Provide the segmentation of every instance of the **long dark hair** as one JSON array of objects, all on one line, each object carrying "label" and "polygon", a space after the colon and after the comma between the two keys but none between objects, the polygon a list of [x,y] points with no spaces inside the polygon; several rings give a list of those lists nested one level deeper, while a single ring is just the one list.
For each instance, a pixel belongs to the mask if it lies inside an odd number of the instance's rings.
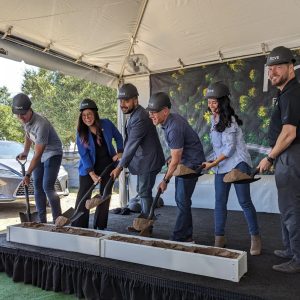
[{"label": "long dark hair", "polygon": [[[88,141],[89,127],[84,123],[82,119],[82,115],[83,111],[81,111],[78,120],[77,131],[79,135],[81,143],[83,143],[87,148],[88,144]],[[98,113],[96,110],[92,110],[92,111],[94,115],[94,119],[95,119],[94,123],[96,127],[96,132],[97,144],[101,146],[102,144],[102,130],[101,121]]]},{"label": "long dark hair", "polygon": [[240,126],[244,123],[243,122],[236,114],[232,106],[231,107],[230,99],[228,96],[226,96],[219,98],[216,99],[218,103],[218,107],[219,121],[215,126],[215,128],[218,132],[222,132],[227,128],[225,127],[230,127],[232,122],[232,116],[234,117],[238,125]]}]

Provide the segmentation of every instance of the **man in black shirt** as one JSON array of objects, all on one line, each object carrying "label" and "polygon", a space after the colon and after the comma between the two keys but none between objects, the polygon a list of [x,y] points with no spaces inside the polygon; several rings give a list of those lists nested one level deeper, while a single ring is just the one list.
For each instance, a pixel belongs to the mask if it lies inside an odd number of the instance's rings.
[{"label": "man in black shirt", "polygon": [[258,166],[261,172],[269,169],[275,161],[275,177],[278,194],[278,202],[281,215],[282,235],[285,250],[275,250],[274,254],[280,257],[290,259],[288,262],[273,266],[273,270],[289,273],[295,273],[300,272],[300,128],[300,85],[295,76],[294,64],[295,60],[290,49],[281,46],[273,49],[267,58],[268,74],[271,84],[279,89],[278,97],[276,101],[270,124],[269,135],[270,145],[272,149],[268,156],[262,160]]}]

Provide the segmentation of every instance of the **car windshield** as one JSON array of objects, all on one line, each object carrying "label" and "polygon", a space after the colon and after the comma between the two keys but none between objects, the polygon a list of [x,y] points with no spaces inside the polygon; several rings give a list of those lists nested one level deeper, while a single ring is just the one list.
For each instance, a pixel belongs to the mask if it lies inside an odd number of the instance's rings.
[{"label": "car windshield", "polygon": [[[24,146],[23,144],[17,142],[11,141],[0,141],[0,159],[15,159],[17,155],[23,152]],[[30,152],[28,156],[28,159],[31,159],[33,155],[33,151],[31,149]]]}]

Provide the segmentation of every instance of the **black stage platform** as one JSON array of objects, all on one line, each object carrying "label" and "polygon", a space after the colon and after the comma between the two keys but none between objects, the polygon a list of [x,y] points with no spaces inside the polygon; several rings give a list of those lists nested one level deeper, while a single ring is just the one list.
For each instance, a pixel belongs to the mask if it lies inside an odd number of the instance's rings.
[{"label": "black stage platform", "polygon": [[[6,235],[0,235],[0,271],[5,272],[15,280],[38,286],[46,290],[60,291],[71,294],[75,294],[78,298],[93,299],[139,300],[150,299],[164,300],[229,299],[268,299],[272,300],[295,299],[300,299],[300,274],[285,274],[273,271],[271,266],[285,261],[273,255],[273,249],[281,249],[279,215],[260,213],[258,215],[263,242],[263,255],[255,257],[248,255],[248,271],[238,283],[146,266],[81,254],[42,248],[6,242]],[[229,212],[227,228],[228,248],[248,251],[250,241],[242,212]],[[197,243],[205,245],[213,245],[213,210],[193,209],[194,227],[194,237]],[[155,223],[153,237],[167,239],[173,227],[176,213],[176,207],[164,207],[157,210],[158,219]],[[108,229],[122,233],[127,233],[126,229],[136,215],[132,214],[128,216],[110,214]]]}]

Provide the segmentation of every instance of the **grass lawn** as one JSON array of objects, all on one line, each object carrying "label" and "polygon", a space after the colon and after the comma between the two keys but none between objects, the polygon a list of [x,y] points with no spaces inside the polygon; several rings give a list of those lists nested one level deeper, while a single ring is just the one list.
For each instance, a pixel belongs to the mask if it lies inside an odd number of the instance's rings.
[{"label": "grass lawn", "polygon": [[29,284],[25,284],[20,282],[16,283],[9,277],[8,277],[6,273],[0,272],[0,299],[19,300],[55,300],[69,300],[78,299],[73,295],[68,295],[61,293],[57,293],[55,292],[42,290],[41,288],[36,287]]}]

